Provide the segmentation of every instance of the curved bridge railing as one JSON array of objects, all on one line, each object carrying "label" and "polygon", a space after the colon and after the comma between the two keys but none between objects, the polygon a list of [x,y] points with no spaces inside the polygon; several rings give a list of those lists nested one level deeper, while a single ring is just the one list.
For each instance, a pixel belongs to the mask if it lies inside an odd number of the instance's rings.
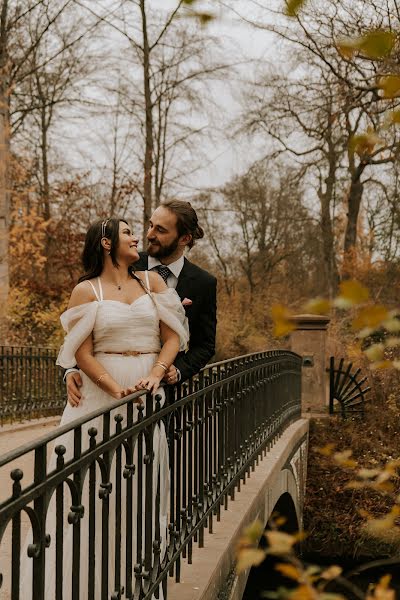
[{"label": "curved bridge railing", "polygon": [[[170,391],[165,404],[161,396],[145,396],[143,406],[136,407],[139,392],[113,404],[108,411],[101,410],[11,452],[0,459],[0,468],[10,470],[10,490],[1,490],[0,521],[1,582],[12,600],[64,599],[64,585],[69,589],[68,598],[100,600],[126,598],[137,600],[166,597],[168,575],[175,576],[179,582],[181,558],[186,557],[190,563],[193,544],[203,545],[205,527],[212,531],[214,519],[220,520],[221,513],[277,437],[289,424],[301,416],[301,357],[289,351],[267,351],[209,365],[196,377]],[[19,466],[27,462],[29,455],[33,465],[31,482]],[[166,501],[168,505],[168,529],[164,528],[162,516]],[[21,582],[22,571],[31,570],[28,584]],[[32,538],[29,544],[24,544],[25,528]],[[46,586],[53,577],[54,589],[46,593]],[[163,435],[167,458],[161,459]],[[73,444],[65,444],[66,436],[72,436]],[[69,456],[65,446],[74,448]],[[11,547],[9,553],[3,549],[8,543]]]}]

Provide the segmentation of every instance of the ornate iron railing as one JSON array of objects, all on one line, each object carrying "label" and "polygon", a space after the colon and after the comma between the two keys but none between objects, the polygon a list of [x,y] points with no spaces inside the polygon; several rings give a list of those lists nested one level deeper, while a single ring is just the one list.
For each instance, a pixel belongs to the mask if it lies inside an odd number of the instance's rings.
[{"label": "ornate iron railing", "polygon": [[[193,543],[203,546],[206,526],[212,533],[214,517],[218,520],[259,460],[268,450],[285,427],[300,416],[301,374],[301,357],[288,351],[269,351],[245,356],[208,366],[196,377],[172,391],[168,400],[163,406],[161,397],[147,396],[142,408],[131,402],[140,395],[136,394],[114,404],[108,411],[100,410],[57,430],[35,442],[12,451],[0,459],[0,470],[11,469],[10,488],[0,506],[0,546],[2,565],[2,588],[12,600],[74,600],[145,599],[166,597],[168,573],[179,581],[182,556],[191,562]],[[160,493],[168,471],[159,456],[163,426],[168,440],[169,471],[170,486],[167,536],[160,516],[167,498]],[[32,454],[33,474],[31,482],[19,467],[27,458]],[[20,572],[31,568],[33,576],[23,588]],[[71,436],[73,451],[69,457],[65,452],[66,436]],[[29,545],[24,544],[23,522],[32,537]],[[54,589],[44,592],[50,580],[54,581]]]},{"label": "ornate iron railing", "polygon": [[65,386],[62,371],[55,363],[57,354],[55,349],[43,348],[8,346],[0,346],[0,423],[53,415],[61,413],[65,400]]}]

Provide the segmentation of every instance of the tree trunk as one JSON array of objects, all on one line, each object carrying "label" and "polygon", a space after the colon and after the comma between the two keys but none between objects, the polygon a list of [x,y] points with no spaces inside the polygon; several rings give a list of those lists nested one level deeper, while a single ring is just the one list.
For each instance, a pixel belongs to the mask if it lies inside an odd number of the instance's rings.
[{"label": "tree trunk", "polygon": [[348,274],[348,268],[351,268],[351,264],[356,246],[357,238],[357,225],[363,191],[363,185],[361,181],[361,176],[365,167],[365,163],[360,163],[353,173],[352,176],[347,202],[348,209],[347,214],[347,220],[344,244],[344,272]]},{"label": "tree trunk", "polygon": [[152,180],[153,158],[153,116],[152,111],[153,109],[151,97],[150,82],[150,49],[148,40],[147,25],[145,6],[145,0],[140,0],[140,5],[142,20],[143,42],[143,65],[144,87],[145,111],[145,146],[144,169],[144,186],[143,195],[144,199],[143,216],[143,245],[145,248],[146,242],[146,233],[148,228],[152,207]]},{"label": "tree trunk", "polygon": [[3,0],[1,8],[0,23],[0,314],[2,313],[8,296],[9,284],[8,243],[8,232],[10,217],[9,195],[7,183],[8,177],[9,155],[9,111],[7,65],[7,18],[8,0]]}]

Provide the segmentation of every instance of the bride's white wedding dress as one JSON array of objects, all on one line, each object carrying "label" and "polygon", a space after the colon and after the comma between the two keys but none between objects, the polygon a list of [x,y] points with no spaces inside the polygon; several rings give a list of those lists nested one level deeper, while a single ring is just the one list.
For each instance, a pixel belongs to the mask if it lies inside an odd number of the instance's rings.
[{"label": "bride's white wedding dress", "polygon": [[[186,349],[189,335],[186,315],[176,291],[170,288],[160,293],[145,293],[131,304],[104,299],[99,278],[93,287],[97,300],[67,310],[61,317],[62,324],[67,333],[56,363],[65,368],[73,367],[76,363],[75,353],[85,339],[92,333],[94,354],[97,360],[122,388],[132,387],[140,378],[148,375],[161,348],[160,333],[160,320],[180,335],[180,350]],[[159,484],[160,511],[161,557],[165,551],[169,502],[169,470],[167,441],[163,423],[155,428],[153,440],[154,459],[153,466],[153,491],[154,497]],[[81,389],[82,397],[79,407],[66,406],[59,426],[63,426],[102,407],[109,408],[115,400],[81,372],[83,384]],[[46,524],[46,532],[50,534],[52,542],[46,552],[46,569],[45,600],[54,600],[56,581],[55,533],[56,527],[55,494],[53,494]],[[71,505],[71,498],[64,484],[63,600],[71,600],[72,565],[72,527],[66,519]],[[88,596],[88,558],[89,554],[88,501],[88,484],[85,480],[82,497],[85,512],[81,522],[80,600],[86,600]],[[101,501],[98,496],[100,472],[97,466],[96,471],[95,598],[101,598],[101,558],[102,554],[101,525]],[[115,554],[115,490],[113,485],[110,497],[109,528],[109,539],[108,598],[115,590],[114,566]],[[30,598],[32,586],[32,560],[25,557],[27,544],[32,542],[28,535],[21,561],[21,598]],[[121,529],[121,587],[125,586],[125,515],[124,492],[127,481],[122,478]],[[88,429],[95,426],[98,430],[97,441],[102,441],[102,417],[89,421],[82,429],[82,446],[84,451],[89,445]],[[74,449],[73,432],[57,438],[55,446],[61,444],[66,447],[65,462],[72,458]],[[48,470],[48,474],[56,468],[56,457],[53,450]],[[137,492],[134,486],[133,499],[133,513],[137,510]],[[161,395],[161,407],[165,401],[165,394],[162,387],[156,393]],[[136,540],[133,539],[133,563],[136,563]],[[120,407],[115,412],[126,417],[126,407]],[[142,353],[135,356],[121,354],[121,352],[137,351]],[[111,416],[111,435],[116,429],[112,411]],[[134,539],[136,535],[136,513],[133,517]],[[138,409],[134,406],[134,422]],[[153,530],[155,503],[153,502]],[[148,289],[148,275],[146,271],[146,280]]]}]

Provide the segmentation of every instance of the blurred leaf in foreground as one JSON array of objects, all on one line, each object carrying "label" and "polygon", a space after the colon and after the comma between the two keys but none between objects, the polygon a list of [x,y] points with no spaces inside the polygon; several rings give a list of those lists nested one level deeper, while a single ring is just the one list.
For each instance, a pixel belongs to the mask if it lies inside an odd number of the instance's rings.
[{"label": "blurred leaf in foreground", "polygon": [[285,3],[285,9],[284,11],[287,16],[292,17],[296,17],[299,12],[304,5],[306,1],[307,0],[286,0]]}]

